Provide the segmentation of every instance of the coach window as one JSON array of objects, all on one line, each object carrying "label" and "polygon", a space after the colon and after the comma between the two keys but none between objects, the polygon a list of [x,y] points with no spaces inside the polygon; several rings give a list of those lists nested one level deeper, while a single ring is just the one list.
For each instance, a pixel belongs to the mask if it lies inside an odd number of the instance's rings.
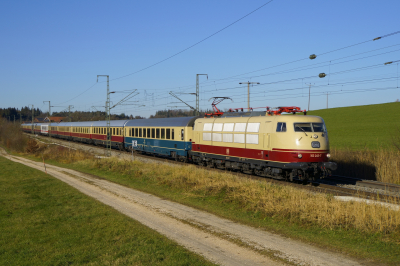
[{"label": "coach window", "polygon": [[276,132],[286,132],[286,123],[284,122],[279,122],[278,121],[277,126]]},{"label": "coach window", "polygon": [[142,128],[140,128],[138,129],[139,133],[139,137],[142,137]]},{"label": "coach window", "polygon": [[151,138],[151,129],[149,128],[147,128],[147,138]]},{"label": "coach window", "polygon": [[146,136],[147,129],[145,128],[143,128],[143,137],[147,137]]},{"label": "coach window", "polygon": [[159,139],[160,137],[160,130],[158,127],[156,130],[156,138]]},{"label": "coach window", "polygon": [[182,129],[181,132],[181,140],[184,140],[184,129]]},{"label": "coach window", "polygon": [[165,139],[165,130],[163,127],[161,130],[161,139]]},{"label": "coach window", "polygon": [[171,139],[174,140],[174,130],[173,128],[171,133],[172,133]]},{"label": "coach window", "polygon": [[166,129],[166,139],[170,139],[170,129],[168,129],[170,128]]},{"label": "coach window", "polygon": [[155,138],[155,128],[152,128],[151,131],[151,137],[154,138]]}]

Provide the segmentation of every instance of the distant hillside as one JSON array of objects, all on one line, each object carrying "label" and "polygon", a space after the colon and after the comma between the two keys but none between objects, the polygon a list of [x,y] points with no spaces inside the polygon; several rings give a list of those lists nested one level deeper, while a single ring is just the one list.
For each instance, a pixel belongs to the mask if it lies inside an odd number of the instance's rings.
[{"label": "distant hillside", "polygon": [[327,126],[330,143],[331,148],[345,148],[358,149],[366,147],[370,149],[376,149],[380,147],[385,148],[393,147],[393,137],[399,136],[400,132],[400,102],[393,103],[337,108],[318,110],[309,112],[306,114],[320,116],[324,119]]}]

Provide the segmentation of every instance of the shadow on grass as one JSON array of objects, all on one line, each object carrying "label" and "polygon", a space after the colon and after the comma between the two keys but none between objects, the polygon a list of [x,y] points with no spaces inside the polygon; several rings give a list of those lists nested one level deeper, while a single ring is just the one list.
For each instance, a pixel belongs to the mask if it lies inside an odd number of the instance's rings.
[{"label": "shadow on grass", "polygon": [[369,180],[373,180],[376,181],[377,179],[376,174],[377,170],[375,166],[364,162],[350,161],[341,161],[339,160],[335,162],[337,162],[338,166],[337,170],[333,172],[333,174],[338,175],[351,177]]}]

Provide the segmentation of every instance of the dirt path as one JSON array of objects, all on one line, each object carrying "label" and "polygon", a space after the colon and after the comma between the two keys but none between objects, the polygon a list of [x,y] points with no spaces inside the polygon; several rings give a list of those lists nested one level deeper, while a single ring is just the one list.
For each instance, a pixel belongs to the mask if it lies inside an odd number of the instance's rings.
[{"label": "dirt path", "polygon": [[[201,211],[148,194],[69,169],[47,165],[47,173],[72,186],[84,193],[110,206],[175,241],[186,248],[203,256],[207,259],[220,265],[336,265],[360,265],[359,263],[343,256],[325,251],[299,242],[221,218],[203,211]],[[0,150],[1,155],[11,160],[39,170],[44,171],[43,163],[35,162],[24,158],[7,155],[4,150]]]}]

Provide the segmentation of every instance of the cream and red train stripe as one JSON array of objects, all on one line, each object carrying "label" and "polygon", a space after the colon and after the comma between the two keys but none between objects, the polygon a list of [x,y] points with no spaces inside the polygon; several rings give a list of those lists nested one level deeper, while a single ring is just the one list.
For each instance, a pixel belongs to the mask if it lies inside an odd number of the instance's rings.
[{"label": "cream and red train stripe", "polygon": [[[270,161],[279,162],[290,162],[294,163],[299,162],[328,162],[329,160],[326,155],[329,152],[326,150],[290,150],[274,149],[271,151],[266,150],[250,149],[231,147],[214,146],[210,145],[198,144],[192,143],[192,152],[198,152],[207,153],[225,156],[237,157],[251,159]],[[298,158],[298,154],[302,154],[302,159]]]}]

